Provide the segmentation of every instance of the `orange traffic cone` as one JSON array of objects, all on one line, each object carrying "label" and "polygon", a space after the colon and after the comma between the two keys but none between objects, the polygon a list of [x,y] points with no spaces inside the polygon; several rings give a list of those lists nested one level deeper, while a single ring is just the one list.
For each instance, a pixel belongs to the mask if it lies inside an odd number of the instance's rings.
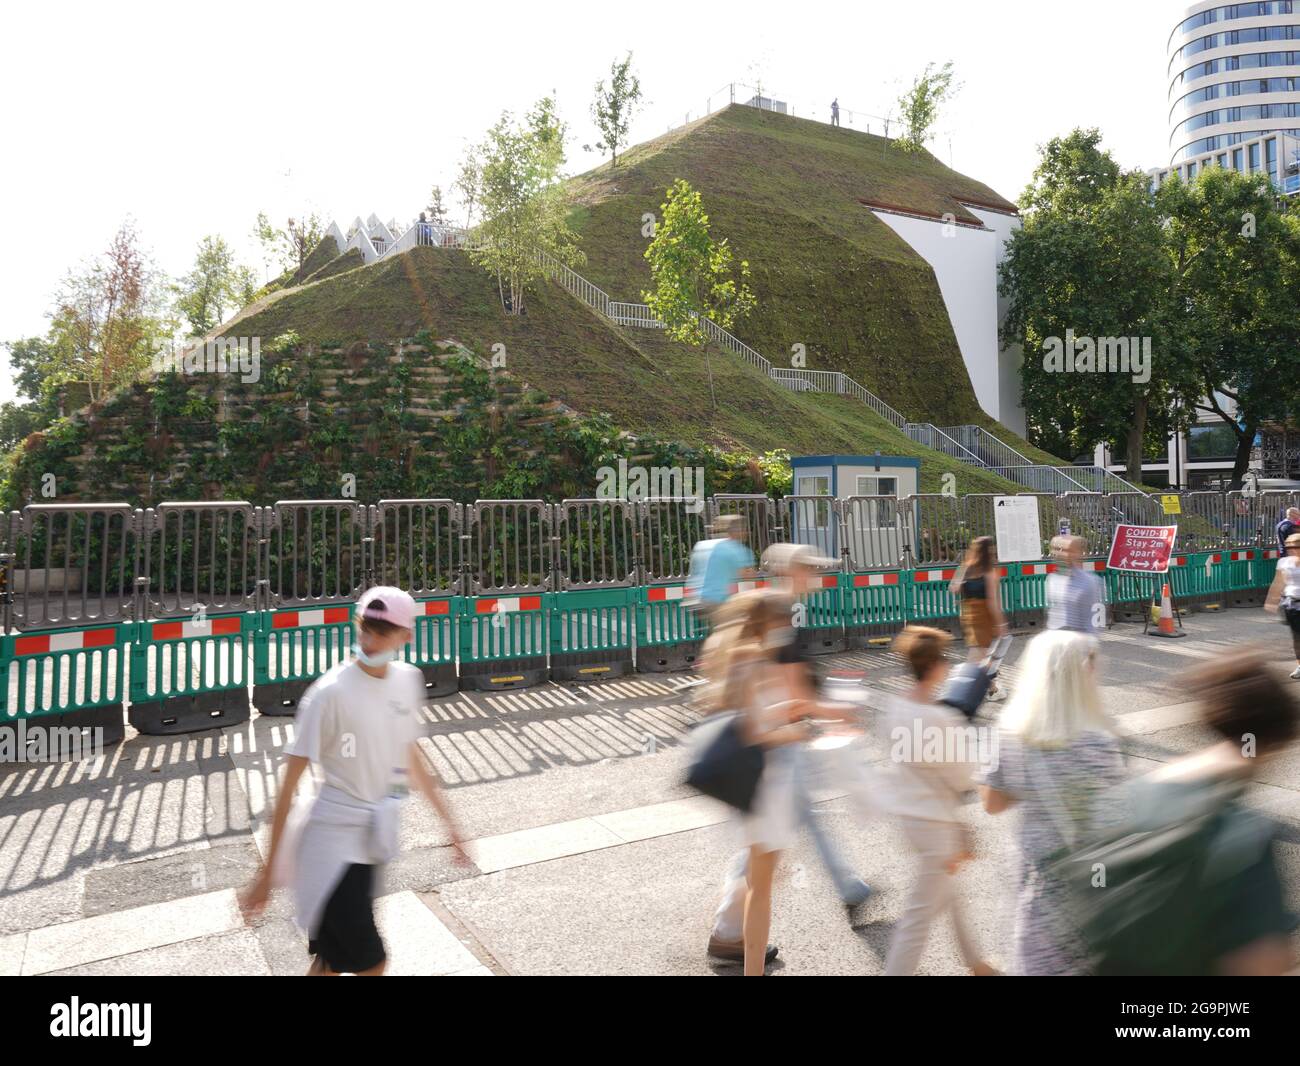
[{"label": "orange traffic cone", "polygon": [[1167,582],[1163,584],[1158,626],[1152,635],[1168,638],[1178,638],[1184,636],[1183,632],[1176,630],[1173,612],[1170,586]]}]

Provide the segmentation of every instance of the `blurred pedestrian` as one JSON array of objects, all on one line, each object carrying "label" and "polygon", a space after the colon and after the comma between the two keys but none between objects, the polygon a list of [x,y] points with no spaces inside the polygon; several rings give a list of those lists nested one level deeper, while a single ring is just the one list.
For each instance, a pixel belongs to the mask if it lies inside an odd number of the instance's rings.
[{"label": "blurred pedestrian", "polygon": [[[309,937],[310,975],[382,975],[387,964],[386,950],[374,922],[373,905],[385,865],[397,855],[398,812],[413,780],[449,828],[457,861],[467,863],[459,831],[418,746],[425,687],[421,670],[397,659],[414,632],[415,604],[408,594],[394,587],[373,587],[362,596],[355,611],[356,639],[352,658],[340,662],[312,684],[298,705],[284,777],[277,795],[266,863],[241,901],[249,917],[261,912],[280,873],[293,884],[297,925]],[[311,764],[318,764],[324,782],[297,835],[286,843],[286,826],[298,782]]]},{"label": "blurred pedestrian", "polygon": [[890,698],[885,717],[894,765],[887,799],[917,857],[918,865],[903,913],[895,927],[885,966],[886,976],[913,975],[926,945],[932,923],[945,912],[950,913],[959,949],[968,968],[976,975],[997,974],[981,957],[965,921],[953,878],[962,864],[973,857],[973,842],[959,815],[965,792],[972,790],[978,762],[969,739],[973,729],[958,712],[935,702],[949,669],[943,653],[952,640],[946,633],[927,627],[906,627],[894,643],[894,650],[906,661],[914,681],[906,695]]},{"label": "blurred pedestrian", "polygon": [[1031,639],[1021,660],[1018,687],[998,719],[996,761],[979,775],[984,809],[993,815],[1017,806],[1016,911],[1009,972],[1019,975],[1081,974],[1087,971],[1086,955],[1067,919],[1061,885],[1045,875],[1044,866],[1063,848],[1088,838],[1103,824],[1106,794],[1123,779],[1123,764],[1115,725],[1102,708],[1096,673],[1097,642],[1080,632],[1047,630]]},{"label": "blurred pedestrian", "polygon": [[743,515],[719,515],[713,526],[714,537],[697,543],[693,548],[686,585],[685,604],[702,617],[706,623],[711,623],[717,610],[735,591],[737,583],[754,577],[754,556],[746,544],[748,530]]},{"label": "blurred pedestrian", "polygon": [[1099,637],[1104,630],[1106,617],[1104,586],[1096,574],[1083,569],[1086,541],[1080,536],[1061,535],[1054,538],[1051,543],[1052,556],[1060,568],[1046,577],[1047,628],[1072,631]]},{"label": "blurred pedestrian", "polygon": [[[719,610],[706,658],[710,675],[718,684],[716,703],[722,709],[739,712],[748,740],[763,747],[766,759],[751,811],[737,817],[748,857],[742,925],[742,954],[745,976],[763,975],[766,962],[777,954],[767,941],[771,922],[772,888],[779,857],[794,841],[800,817],[795,780],[796,746],[808,737],[807,724],[801,721],[808,709],[790,688],[778,655],[790,638],[791,602],[789,596],[767,589],[739,594]],[[709,953],[719,955],[712,940]]]},{"label": "blurred pedestrian", "polygon": [[1266,596],[1265,607],[1266,611],[1277,611],[1290,629],[1297,666],[1289,676],[1300,681],[1300,531],[1289,535],[1284,544],[1284,555],[1278,561],[1274,580]]},{"label": "blurred pedestrian", "polygon": [[1296,736],[1300,724],[1300,707],[1258,655],[1237,654],[1196,671],[1187,681],[1199,705],[1202,723],[1220,738],[1210,747],[1175,760],[1125,787],[1124,821],[1054,866],[1068,888],[1072,921],[1087,949],[1093,973],[1105,976],[1265,976],[1286,974],[1296,963],[1291,941],[1297,918],[1287,908],[1275,847],[1278,825],[1246,804],[1247,787]]},{"label": "blurred pedestrian", "polygon": [[[972,541],[962,563],[950,584],[950,592],[959,598],[961,624],[970,662],[986,659],[995,640],[1010,630],[1001,608],[1000,582],[993,538],[981,535]],[[985,698],[991,703],[1003,698],[1005,694],[994,680]]]},{"label": "blurred pedestrian", "polygon": [[[796,802],[801,826],[807,828],[843,904],[851,909],[866,901],[872,891],[865,881],[854,873],[825,828],[819,822],[812,795],[814,782],[810,754],[803,745],[792,749]],[[790,627],[788,632],[782,632],[776,658],[782,680],[792,699],[801,702],[805,714],[851,726],[859,724],[856,710],[852,705],[825,699],[820,676],[799,644],[797,627]],[[744,953],[741,936],[750,852],[742,849],[730,861],[709,941],[708,953],[717,959],[736,960]],[[769,547],[763,558],[763,569],[772,575],[777,589],[791,597],[792,610],[797,610],[821,573],[839,564],[836,560],[820,557],[807,545],[780,544]]]},{"label": "blurred pedestrian", "polygon": [[1282,520],[1277,524],[1276,533],[1280,549],[1285,555],[1287,542],[1290,536],[1300,532],[1300,509],[1291,506],[1286,512]]},{"label": "blurred pedestrian", "polygon": [[831,124],[836,127],[840,126],[840,110],[837,98],[831,103]]}]

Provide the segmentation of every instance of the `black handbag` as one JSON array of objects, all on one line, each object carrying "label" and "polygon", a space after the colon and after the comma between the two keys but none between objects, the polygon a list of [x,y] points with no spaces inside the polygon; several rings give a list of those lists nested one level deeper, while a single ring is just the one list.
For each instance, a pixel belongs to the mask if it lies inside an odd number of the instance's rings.
[{"label": "black handbag", "polygon": [[999,671],[1011,643],[1010,636],[1002,636],[995,641],[986,659],[979,663],[967,662],[954,667],[950,672],[943,692],[938,702],[958,710],[969,719],[975,717]]},{"label": "black handbag", "polygon": [[749,743],[743,732],[741,718],[737,713],[721,713],[708,718],[693,729],[689,742],[692,750],[685,782],[700,792],[744,812],[751,810],[764,767],[763,747]]}]

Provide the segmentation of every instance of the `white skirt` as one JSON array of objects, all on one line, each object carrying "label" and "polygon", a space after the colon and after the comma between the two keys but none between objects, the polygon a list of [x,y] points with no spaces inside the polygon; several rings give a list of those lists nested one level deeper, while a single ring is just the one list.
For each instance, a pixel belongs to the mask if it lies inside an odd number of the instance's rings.
[{"label": "white skirt", "polygon": [[742,838],[746,847],[757,847],[763,852],[788,850],[795,843],[799,824],[798,799],[795,778],[796,764],[799,753],[792,744],[765,750],[765,762],[753,805],[748,813],[741,815]]}]

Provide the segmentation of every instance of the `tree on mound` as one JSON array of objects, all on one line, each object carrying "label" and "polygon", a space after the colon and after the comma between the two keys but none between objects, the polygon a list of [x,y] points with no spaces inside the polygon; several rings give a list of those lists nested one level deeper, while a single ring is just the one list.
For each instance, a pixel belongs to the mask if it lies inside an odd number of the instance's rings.
[{"label": "tree on mound", "polygon": [[711,320],[725,331],[754,307],[755,298],[747,283],[750,275],[747,260],[734,265],[734,255],[726,239],[715,241],[710,233],[710,224],[699,193],[684,179],[678,179],[669,190],[645,257],[649,264],[655,289],[642,294],[647,305],[664,324],[667,335],[675,341],[705,349],[712,406],[718,408],[703,318]]},{"label": "tree on mound", "polygon": [[505,112],[478,149],[478,198],[483,220],[478,232],[482,242],[470,253],[486,269],[496,276],[503,308],[512,315],[523,313],[525,289],[546,274],[545,256],[570,267],[585,261],[576,244],[577,238],[566,222],[568,208],[559,181],[564,160],[563,141],[565,128],[550,97],[544,97],[519,125]]}]

